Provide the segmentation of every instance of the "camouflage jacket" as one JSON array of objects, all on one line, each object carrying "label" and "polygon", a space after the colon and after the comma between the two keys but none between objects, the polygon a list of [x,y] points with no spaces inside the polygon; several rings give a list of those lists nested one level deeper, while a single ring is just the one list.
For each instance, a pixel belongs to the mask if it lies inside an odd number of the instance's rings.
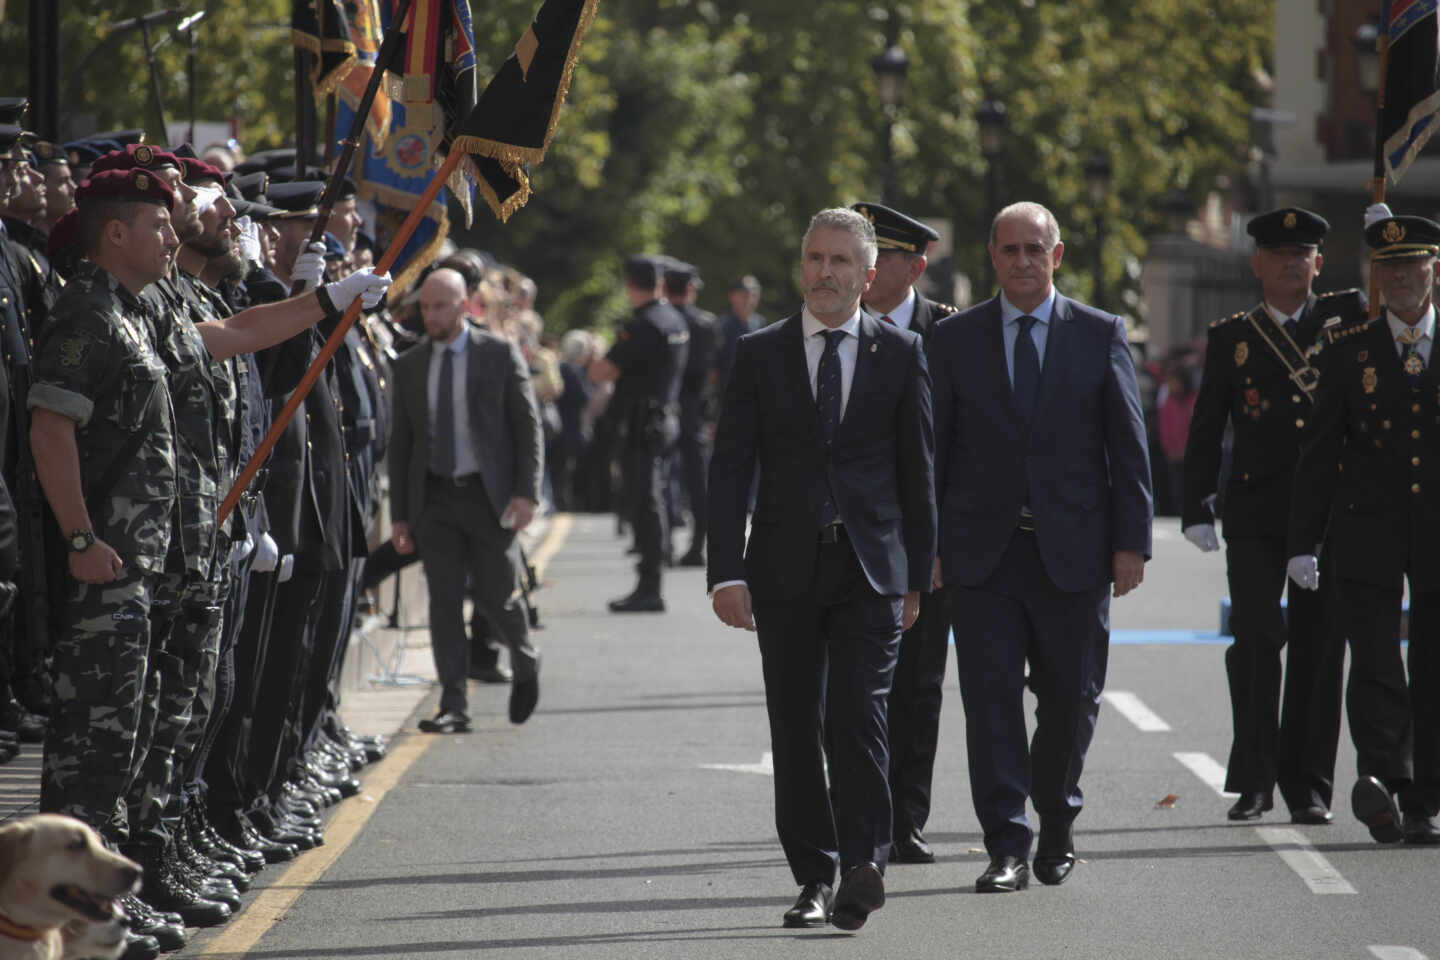
[{"label": "camouflage jacket", "polygon": [[148,308],[105,269],[84,263],[57,301],[50,321],[40,330],[27,406],[56,412],[74,420],[84,493],[96,536],[118,552],[123,561],[149,574],[162,572],[178,517],[175,431],[165,365],[153,343]]}]

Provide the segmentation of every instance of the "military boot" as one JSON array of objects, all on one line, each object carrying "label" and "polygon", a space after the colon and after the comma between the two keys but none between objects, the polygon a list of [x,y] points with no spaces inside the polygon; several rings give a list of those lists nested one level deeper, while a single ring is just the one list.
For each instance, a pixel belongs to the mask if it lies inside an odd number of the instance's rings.
[{"label": "military boot", "polygon": [[157,911],[175,911],[187,925],[206,927],[218,925],[229,920],[232,910],[224,904],[206,898],[184,882],[163,848],[147,846],[125,848],[124,853],[143,867],[144,873],[140,898]]},{"label": "military boot", "polygon": [[126,917],[124,923],[131,932],[140,936],[153,938],[163,952],[172,952],[183,948],[188,941],[183,923],[173,922],[157,913],[138,897],[132,895],[124,898],[120,901]]}]

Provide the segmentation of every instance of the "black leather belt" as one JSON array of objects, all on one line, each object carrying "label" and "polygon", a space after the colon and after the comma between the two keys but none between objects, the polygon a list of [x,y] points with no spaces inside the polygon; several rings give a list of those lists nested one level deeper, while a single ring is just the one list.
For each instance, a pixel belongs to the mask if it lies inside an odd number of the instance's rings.
[{"label": "black leather belt", "polygon": [[824,544],[833,544],[838,543],[845,538],[845,534],[844,525],[840,521],[823,526],[819,532],[818,539],[819,543]]},{"label": "black leather belt", "polygon": [[454,487],[467,487],[481,482],[481,474],[477,472],[451,477],[441,475],[431,472],[427,472],[427,481],[438,485]]}]

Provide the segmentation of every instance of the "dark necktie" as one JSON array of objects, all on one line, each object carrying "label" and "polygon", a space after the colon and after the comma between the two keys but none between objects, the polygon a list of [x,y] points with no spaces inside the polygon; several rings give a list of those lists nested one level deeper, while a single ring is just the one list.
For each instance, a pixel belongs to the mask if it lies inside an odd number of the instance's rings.
[{"label": "dark necktie", "polygon": [[1037,350],[1030,333],[1037,319],[1027,315],[1018,318],[1019,329],[1014,343],[1012,364],[1013,370],[1013,390],[1015,402],[1023,423],[1027,428],[1031,425],[1037,397],[1040,374],[1040,363]]},{"label": "dark necktie", "polygon": [[[843,330],[828,330],[823,333],[825,340],[825,345],[818,368],[816,388],[816,402],[822,433],[827,449],[827,456],[841,417],[842,382],[841,365],[838,349],[846,335]],[[835,522],[839,517],[827,479],[826,494],[821,513],[821,526]]]},{"label": "dark necktie", "polygon": [[435,419],[435,449],[433,455],[433,470],[441,476],[450,477],[455,473],[455,456],[453,381],[453,351],[447,348],[442,351],[441,365],[437,385]]},{"label": "dark necktie", "polygon": [[1288,336],[1294,339],[1297,335],[1299,324],[1298,320],[1291,316],[1284,321],[1283,326]]}]

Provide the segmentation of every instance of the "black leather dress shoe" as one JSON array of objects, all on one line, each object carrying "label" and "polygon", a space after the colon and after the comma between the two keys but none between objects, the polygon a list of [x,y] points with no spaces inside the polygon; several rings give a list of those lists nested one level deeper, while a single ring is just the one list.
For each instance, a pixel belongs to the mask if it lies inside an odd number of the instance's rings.
[{"label": "black leather dress shoe", "polygon": [[499,685],[511,683],[513,675],[510,669],[502,665],[497,664],[489,667],[472,668],[468,675],[470,679],[482,683]]},{"label": "black leather dress shoe", "polygon": [[1033,861],[1033,874],[1042,884],[1054,886],[1062,884],[1068,877],[1072,871],[1077,861],[1073,853],[1056,855],[1036,855]]},{"label": "black leather dress shoe", "polygon": [[864,926],[869,914],[883,907],[886,898],[883,877],[874,863],[865,863],[851,868],[842,876],[831,913],[831,924],[841,930],[854,931]]},{"label": "black leather dress shoe", "polygon": [[1375,777],[1367,776],[1359,779],[1352,790],[1351,803],[1354,816],[1367,826],[1373,839],[1380,843],[1397,843],[1403,839],[1400,814],[1394,798],[1386,787]]},{"label": "black leather dress shoe", "polygon": [[1251,821],[1260,819],[1263,813],[1273,808],[1273,798],[1271,793],[1259,791],[1241,793],[1236,801],[1227,812],[1228,819],[1232,821]]},{"label": "black leather dress shoe", "polygon": [[921,833],[918,829],[913,829],[906,834],[896,837],[892,844],[890,860],[894,862],[913,864],[923,864],[932,863],[936,860],[933,851]]},{"label": "black leather dress shoe", "polygon": [[123,948],[120,955],[121,960],[154,960],[160,956],[161,949],[159,942],[155,938],[137,933],[126,929],[123,939]]},{"label": "black leather dress shoe", "polygon": [[509,718],[513,724],[523,724],[533,712],[538,702],[539,692],[538,673],[525,679],[517,681],[513,684],[508,706]]},{"label": "black leather dress shoe", "polygon": [[636,612],[665,612],[666,607],[663,599],[658,592],[645,591],[637,590],[622,598],[610,601],[608,605],[610,611],[619,613]]},{"label": "black leather dress shoe", "polygon": [[1330,825],[1333,821],[1333,815],[1329,809],[1323,805],[1316,803],[1292,810],[1291,815],[1292,823],[1302,825]]},{"label": "black leather dress shoe", "polygon": [[1402,826],[1403,841],[1408,844],[1421,845],[1440,845],[1440,829],[1431,817],[1423,814],[1412,814],[1408,813],[1403,815]]},{"label": "black leather dress shoe", "polygon": [[795,905],[783,914],[783,926],[789,928],[805,928],[825,925],[828,921],[833,898],[833,890],[829,884],[813,882],[803,886]]},{"label": "black leather dress shoe", "polygon": [[472,728],[469,718],[463,714],[454,712],[442,712],[433,718],[419,720],[418,727],[422,732],[450,734],[471,732]]},{"label": "black leather dress shoe", "polygon": [[977,893],[1000,893],[1015,892],[1028,889],[1030,874],[1028,865],[1024,859],[1012,856],[993,857],[988,867],[976,881],[975,888]]}]

